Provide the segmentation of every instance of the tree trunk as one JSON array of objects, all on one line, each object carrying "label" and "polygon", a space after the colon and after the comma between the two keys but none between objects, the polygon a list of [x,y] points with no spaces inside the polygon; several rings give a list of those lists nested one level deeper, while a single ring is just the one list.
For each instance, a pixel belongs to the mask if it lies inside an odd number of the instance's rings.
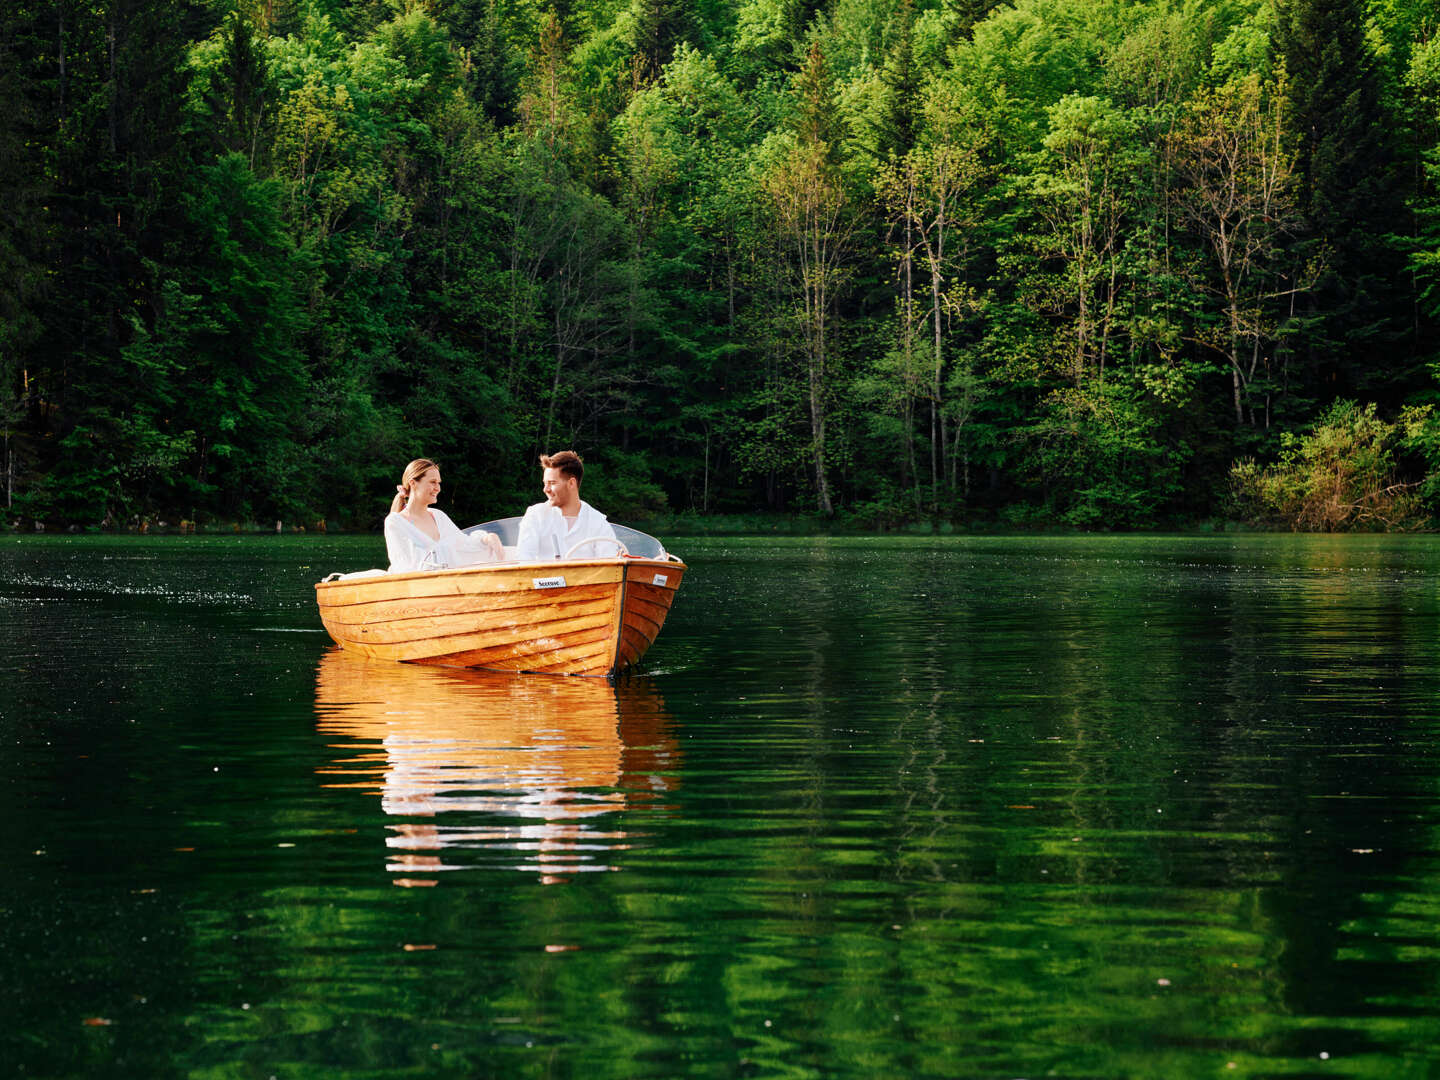
[{"label": "tree trunk", "polygon": [[62,125],[67,118],[67,94],[68,84],[67,80],[66,51],[65,4],[61,3],[56,5],[58,24],[57,32],[58,72],[58,115]]},{"label": "tree trunk", "polygon": [[946,437],[943,410],[943,349],[941,273],[940,262],[943,257],[943,230],[937,237],[936,253],[931,266],[931,282],[933,337],[933,356],[931,398],[932,513],[938,515],[940,502],[940,478],[944,471]]},{"label": "tree trunk", "polygon": [[725,244],[726,256],[727,296],[727,326],[733,329],[735,322],[736,296],[735,264],[732,240],[727,236]]},{"label": "tree trunk", "polygon": [[818,355],[812,356],[809,368],[809,400],[818,510],[827,518],[833,516],[833,507],[830,494],[825,462],[824,361],[823,315],[817,328],[816,351]]},{"label": "tree trunk", "polygon": [[814,432],[814,462],[817,491],[817,503],[819,512],[827,518],[833,516],[833,506],[830,494],[824,456],[825,423],[823,415],[816,406],[817,396],[812,390],[812,428]]},{"label": "tree trunk", "polygon": [[1237,301],[1232,294],[1228,304],[1229,334],[1230,338],[1228,355],[1232,366],[1234,407],[1236,412],[1237,426],[1245,422],[1242,392],[1244,383],[1242,369],[1239,359],[1239,338],[1238,329],[1240,321]]},{"label": "tree trunk", "polygon": [[109,151],[112,156],[117,153],[117,129],[118,97],[119,93],[116,63],[116,14],[112,6],[107,24],[106,34],[108,51],[108,80],[107,127]]},{"label": "tree trunk", "polygon": [[542,442],[542,452],[549,453],[555,411],[561,379],[564,350],[560,310],[557,304],[554,316],[556,335],[556,355],[554,372],[547,410],[544,438]]}]

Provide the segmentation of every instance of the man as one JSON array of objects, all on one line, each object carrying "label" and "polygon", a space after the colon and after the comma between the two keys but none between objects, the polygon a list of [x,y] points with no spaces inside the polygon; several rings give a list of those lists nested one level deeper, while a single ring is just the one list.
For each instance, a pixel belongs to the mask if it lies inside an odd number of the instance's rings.
[{"label": "man", "polygon": [[529,506],[522,521],[516,551],[516,560],[529,561],[563,558],[583,540],[596,540],[575,551],[574,557],[586,558],[614,556],[619,550],[613,542],[617,538],[605,516],[579,498],[579,488],[583,473],[583,460],[574,451],[566,450],[538,458],[543,470],[543,490],[547,501]]}]

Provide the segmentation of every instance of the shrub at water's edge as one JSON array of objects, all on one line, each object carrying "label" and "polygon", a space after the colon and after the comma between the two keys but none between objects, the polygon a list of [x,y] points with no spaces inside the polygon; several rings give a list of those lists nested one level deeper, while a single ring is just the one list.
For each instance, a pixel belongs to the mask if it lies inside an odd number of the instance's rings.
[{"label": "shrub at water's edge", "polygon": [[1398,530],[1424,527],[1440,484],[1440,430],[1429,406],[1406,409],[1398,419],[1389,422],[1379,417],[1375,405],[1339,400],[1304,434],[1284,434],[1278,459],[1266,467],[1249,458],[1236,463],[1230,471],[1232,517],[1245,523],[1307,531]]}]

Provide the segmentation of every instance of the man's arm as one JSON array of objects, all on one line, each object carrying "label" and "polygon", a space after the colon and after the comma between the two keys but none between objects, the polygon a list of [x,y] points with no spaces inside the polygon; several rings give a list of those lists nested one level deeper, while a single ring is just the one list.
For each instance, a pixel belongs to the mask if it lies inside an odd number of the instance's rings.
[{"label": "man's arm", "polygon": [[603,537],[619,541],[606,516],[588,504],[584,504],[588,517],[586,524],[585,536]]}]

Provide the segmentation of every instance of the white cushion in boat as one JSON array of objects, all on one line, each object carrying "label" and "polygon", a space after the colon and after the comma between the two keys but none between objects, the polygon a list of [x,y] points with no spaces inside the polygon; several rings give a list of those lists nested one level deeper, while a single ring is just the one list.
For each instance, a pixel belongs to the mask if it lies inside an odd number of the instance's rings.
[{"label": "white cushion in boat", "polygon": [[348,573],[333,573],[327,576],[324,580],[329,581],[355,579],[386,575],[387,571],[382,569],[370,569],[366,570]]}]

